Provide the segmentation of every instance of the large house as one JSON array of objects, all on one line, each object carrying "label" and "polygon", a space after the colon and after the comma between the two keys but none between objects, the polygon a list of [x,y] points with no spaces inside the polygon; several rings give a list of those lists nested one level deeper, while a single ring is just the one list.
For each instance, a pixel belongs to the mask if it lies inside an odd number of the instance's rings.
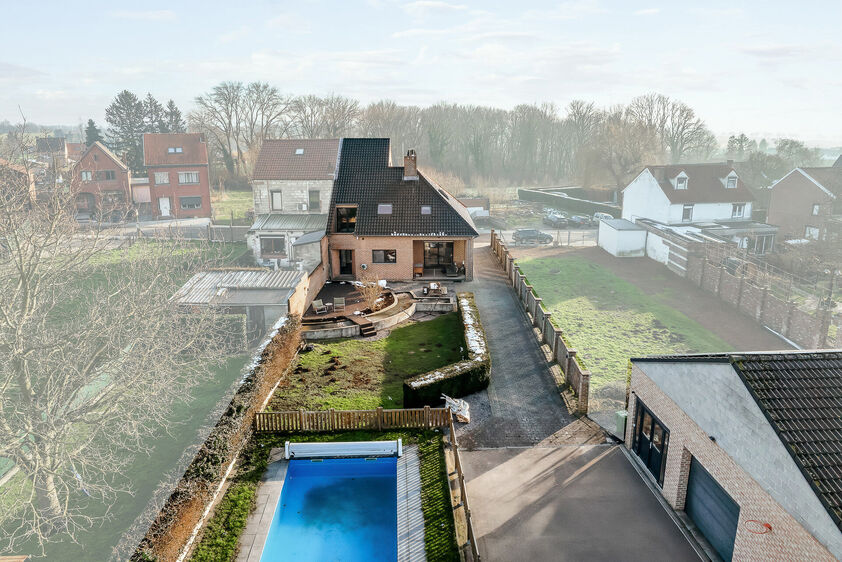
[{"label": "large house", "polygon": [[339,163],[330,206],[327,227],[331,279],[358,279],[367,274],[386,280],[410,280],[416,278],[473,278],[473,240],[478,235],[467,208],[455,198],[418,170],[415,151],[410,150],[404,158],[403,166],[392,166],[390,160],[390,141],[386,138],[342,139]]},{"label": "large house", "polygon": [[122,220],[131,210],[130,182],[130,172],[128,166],[102,143],[96,141],[86,150],[72,168],[70,186],[75,200],[76,214],[78,218],[112,221]]},{"label": "large house", "polygon": [[691,236],[697,239],[733,243],[753,254],[764,254],[772,250],[777,229],[770,225],[751,221],[753,195],[736,172],[732,160],[724,163],[647,166],[622,192],[622,218],[642,226],[656,233],[666,231],[682,236]]},{"label": "large house", "polygon": [[178,218],[211,216],[208,155],[207,143],[201,133],[169,133],[165,134],[143,134],[144,165],[147,171],[148,181],[143,183],[134,182],[132,195],[140,217]]},{"label": "large house", "polygon": [[710,559],[737,560],[842,560],[842,418],[842,354],[838,352],[787,351],[741,354],[715,354],[632,359],[632,366],[625,443],[639,467],[700,542],[714,553]]},{"label": "large house", "polygon": [[255,221],[248,233],[248,240],[255,257],[260,263],[282,266],[299,265],[308,269],[322,260],[314,261],[320,250],[313,251],[313,245],[320,247],[327,225],[327,212],[330,204],[339,156],[340,139],[268,139],[263,142],[254,170],[252,184],[255,214]]},{"label": "large house", "polygon": [[829,236],[838,236],[842,231],[842,199],[842,166],[835,166],[828,167],[812,167],[796,168],[773,185],[768,218],[769,222],[779,227],[782,235],[786,238],[795,239],[822,240]]}]

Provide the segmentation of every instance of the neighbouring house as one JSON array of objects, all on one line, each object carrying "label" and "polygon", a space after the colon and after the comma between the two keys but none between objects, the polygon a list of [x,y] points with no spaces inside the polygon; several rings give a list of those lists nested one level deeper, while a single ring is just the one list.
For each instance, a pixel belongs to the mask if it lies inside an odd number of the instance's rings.
[{"label": "neighbouring house", "polygon": [[70,185],[74,200],[77,218],[83,220],[96,220],[116,222],[125,218],[132,210],[130,186],[130,172],[128,166],[101,142],[94,142],[84,153],[72,168]]},{"label": "neighbouring house", "polygon": [[390,159],[390,140],[385,138],[342,139],[337,177],[334,183],[327,228],[330,271],[330,277],[337,280],[356,279],[368,273],[385,280],[438,279],[473,279],[473,240],[478,235],[468,210],[458,200],[419,171],[415,151],[410,150],[404,158],[403,166],[392,166]]},{"label": "neighbouring house", "polygon": [[35,151],[39,157],[55,166],[55,168],[60,168],[64,166],[68,157],[68,151],[67,144],[64,137],[36,137]]},{"label": "neighbouring house", "polygon": [[172,298],[180,305],[187,307],[213,307],[230,314],[246,314],[248,339],[252,344],[261,338],[281,317],[290,314],[301,315],[309,304],[307,297],[309,280],[305,272],[249,268],[225,268],[198,272],[179,289]]},{"label": "neighbouring house", "polygon": [[768,218],[769,222],[779,227],[781,234],[787,239],[824,240],[831,236],[837,237],[842,231],[839,226],[842,215],[842,167],[834,165],[829,167],[807,167],[794,169],[774,184],[771,190],[771,198]]},{"label": "neighbouring house", "polygon": [[29,198],[31,202],[35,202],[36,192],[34,172],[19,164],[16,164],[4,159],[0,158],[0,188],[13,187],[17,190],[26,189],[29,194]]},{"label": "neighbouring house", "polygon": [[[732,161],[725,163],[648,166],[622,190],[622,218],[641,225],[658,239],[663,231],[709,240],[734,244],[752,254],[763,255],[773,250],[777,227],[751,220],[753,195],[735,171]],[[650,257],[665,254],[669,243],[662,240],[646,241],[658,248]]]},{"label": "neighbouring house", "polygon": [[700,542],[725,560],[834,560],[842,558],[842,401],[842,352],[789,351],[761,353],[732,353],[642,358],[632,360],[625,444],[640,467]]},{"label": "neighbouring house", "polygon": [[211,217],[211,209],[207,142],[201,133],[168,133],[156,134],[148,133],[143,135],[143,145],[144,165],[147,171],[148,183],[134,185],[132,196],[138,210],[139,216],[143,218],[170,218]]},{"label": "neighbouring house", "polygon": [[327,211],[329,207],[339,158],[340,139],[267,139],[263,143],[254,168],[252,185],[255,215],[255,221],[248,233],[248,242],[258,262],[282,267],[297,266],[303,251],[295,252],[294,244],[302,237],[309,234],[308,239],[321,234],[319,241],[324,235],[327,224]]},{"label": "neighbouring house", "polygon": [[76,162],[78,161],[87,149],[86,143],[82,142],[67,142],[66,145],[67,157],[69,161]]}]

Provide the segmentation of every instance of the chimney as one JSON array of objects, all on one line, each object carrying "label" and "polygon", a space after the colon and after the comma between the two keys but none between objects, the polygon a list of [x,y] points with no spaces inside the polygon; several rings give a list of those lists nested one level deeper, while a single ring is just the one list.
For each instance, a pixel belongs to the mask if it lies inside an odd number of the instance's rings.
[{"label": "chimney", "polygon": [[414,181],[419,179],[417,167],[416,153],[414,149],[409,149],[404,158],[404,170],[403,181]]}]

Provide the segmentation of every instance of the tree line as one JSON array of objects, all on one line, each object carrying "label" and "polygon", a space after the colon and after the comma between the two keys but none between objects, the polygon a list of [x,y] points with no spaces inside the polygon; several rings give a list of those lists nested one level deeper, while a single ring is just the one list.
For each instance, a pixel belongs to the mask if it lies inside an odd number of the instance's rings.
[{"label": "tree line", "polygon": [[455,178],[465,185],[526,185],[574,183],[623,187],[645,164],[702,162],[725,157],[748,161],[760,181],[778,174],[779,168],[818,162],[819,152],[791,139],[778,139],[773,152],[767,140],[756,141],[743,134],[732,136],[722,148],[702,118],[685,102],[654,93],[634,97],[628,104],[602,108],[586,100],[576,100],[561,109],[553,104],[522,104],[510,109],[440,102],[425,108],[383,100],[364,105],[357,100],[337,94],[288,96],[269,83],[224,81],[198,97],[185,122],[172,100],[164,107],[149,94],[142,100],[129,91],[120,92],[106,110],[107,136],[113,148],[126,153],[133,169],[142,165],[141,140],[142,132],[180,132],[186,129],[204,133],[209,142],[211,163],[217,175],[236,183],[246,184],[264,138],[390,137],[392,141],[393,161],[398,162],[408,148],[419,151],[421,168],[431,168]]}]

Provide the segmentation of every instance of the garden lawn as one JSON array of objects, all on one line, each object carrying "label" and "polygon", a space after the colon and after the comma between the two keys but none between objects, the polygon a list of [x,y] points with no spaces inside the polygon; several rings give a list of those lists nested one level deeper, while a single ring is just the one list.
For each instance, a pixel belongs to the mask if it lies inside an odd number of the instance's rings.
[{"label": "garden lawn", "polygon": [[253,210],[254,204],[252,191],[242,191],[228,190],[224,192],[212,191],[211,198],[214,216],[214,222],[230,224],[231,213],[233,212],[235,220],[240,219],[244,219],[249,211]]},{"label": "garden lawn", "polygon": [[465,359],[464,328],[458,313],[454,312],[428,321],[415,323],[392,330],[388,337],[377,340],[347,339],[314,344],[311,352],[301,353],[295,366],[278,388],[268,407],[275,411],[304,409],[319,410],[332,408],[340,410],[387,408],[401,408],[403,404],[403,379]]},{"label": "garden lawn", "polygon": [[190,558],[191,562],[219,562],[235,560],[240,536],[245,527],[248,513],[254,508],[258,482],[268,468],[268,460],[272,448],[282,448],[286,440],[305,440],[311,442],[402,440],[405,445],[414,443],[418,447],[421,481],[421,497],[425,528],[425,547],[427,560],[458,562],[459,557],[450,497],[450,491],[444,456],[442,433],[437,430],[405,430],[384,432],[370,431],[357,431],[329,433],[254,435],[242,453],[236,470],[230,481],[230,486],[204,530],[200,541]]},{"label": "garden lawn", "polygon": [[517,263],[548,311],[552,312],[552,322],[564,331],[565,337],[577,351],[592,374],[591,387],[597,389],[608,382],[626,378],[629,358],[650,355],[700,352],[729,351],[733,348],[715,334],[664,302],[665,293],[646,294],[636,286],[616,276],[608,269],[576,256],[519,259]]}]

